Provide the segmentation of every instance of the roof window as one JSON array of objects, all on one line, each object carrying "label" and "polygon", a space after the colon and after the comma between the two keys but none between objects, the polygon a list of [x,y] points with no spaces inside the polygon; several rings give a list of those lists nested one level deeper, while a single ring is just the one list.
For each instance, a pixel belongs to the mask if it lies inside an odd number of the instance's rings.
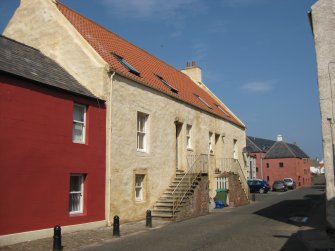
[{"label": "roof window", "polygon": [[140,72],[134,67],[124,59],[124,58],[117,54],[113,52],[112,51],[112,55],[114,55],[124,67],[126,67],[129,71],[130,72],[138,76],[140,76]]},{"label": "roof window", "polygon": [[193,93],[201,102],[205,104],[208,108],[213,109],[205,100],[198,95],[194,93]]},{"label": "roof window", "polygon": [[231,116],[222,108],[222,107],[217,104],[215,104],[219,110],[229,117]]},{"label": "roof window", "polygon": [[172,91],[172,92],[177,93],[178,93],[178,90],[175,88],[164,79],[164,78],[157,74],[155,74],[156,77]]}]

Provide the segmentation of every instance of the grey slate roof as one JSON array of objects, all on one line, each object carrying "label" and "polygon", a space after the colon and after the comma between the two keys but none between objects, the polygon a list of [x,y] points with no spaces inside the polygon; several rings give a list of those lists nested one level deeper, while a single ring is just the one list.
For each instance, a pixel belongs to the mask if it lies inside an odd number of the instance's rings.
[{"label": "grey slate roof", "polygon": [[284,158],[309,158],[309,156],[298,146],[294,144],[285,143],[284,141],[276,141],[258,138],[248,136],[247,139],[247,147],[252,145],[252,144],[256,146],[257,147],[252,148],[253,152],[264,152],[266,153],[264,157],[265,159]]},{"label": "grey slate roof", "polygon": [[54,61],[44,55],[38,50],[36,49],[8,38],[0,34],[0,71],[8,73],[34,81],[38,82],[46,86],[64,90],[73,93],[96,99],[99,99],[77,81],[66,71]]}]

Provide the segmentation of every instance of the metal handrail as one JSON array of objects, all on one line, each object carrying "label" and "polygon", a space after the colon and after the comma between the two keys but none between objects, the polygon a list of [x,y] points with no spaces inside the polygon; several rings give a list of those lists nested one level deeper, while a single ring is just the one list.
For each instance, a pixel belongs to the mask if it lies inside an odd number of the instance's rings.
[{"label": "metal handrail", "polygon": [[248,187],[246,175],[242,168],[238,159],[228,158],[225,158],[221,159],[217,159],[216,162],[215,169],[221,173],[227,172],[228,173],[233,173],[238,175],[244,191],[248,199],[249,197],[249,187]]},{"label": "metal handrail", "polygon": [[[201,173],[208,172],[208,160],[207,162],[207,166],[206,164],[204,156],[207,157],[207,155],[201,154],[199,155],[188,155],[187,158],[188,168],[186,172],[181,179],[173,191],[172,194],[173,205],[172,212],[173,217],[174,217],[177,209],[178,209],[186,195],[191,189],[194,182]],[[181,184],[185,184],[182,187]]]}]

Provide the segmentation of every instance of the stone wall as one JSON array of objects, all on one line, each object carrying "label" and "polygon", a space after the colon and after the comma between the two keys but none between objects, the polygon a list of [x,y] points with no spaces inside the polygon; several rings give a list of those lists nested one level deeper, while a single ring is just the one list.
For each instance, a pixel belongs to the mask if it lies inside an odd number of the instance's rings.
[{"label": "stone wall", "polygon": [[229,206],[232,207],[237,207],[249,204],[249,201],[243,189],[238,175],[231,173],[225,173],[224,176],[227,177],[228,177],[228,181],[229,185],[228,184],[229,190],[228,194],[229,200]]},{"label": "stone wall", "polygon": [[209,213],[209,183],[208,176],[203,175],[197,180],[197,185],[194,191],[193,195],[187,203],[185,207],[183,207],[179,213],[177,215],[177,219],[179,220],[187,218],[194,217],[202,215],[205,215]]}]

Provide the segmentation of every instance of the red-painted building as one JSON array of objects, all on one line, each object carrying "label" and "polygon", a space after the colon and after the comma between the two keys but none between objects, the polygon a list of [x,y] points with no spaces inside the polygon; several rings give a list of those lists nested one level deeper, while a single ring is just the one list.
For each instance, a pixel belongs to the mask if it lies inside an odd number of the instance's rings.
[{"label": "red-painted building", "polygon": [[292,178],[296,183],[296,187],[307,186],[311,184],[310,165],[310,159],[308,155],[302,151],[300,147],[295,144],[284,143],[281,135],[278,134],[277,141],[247,136],[247,147],[249,154],[250,154],[256,157],[256,178],[266,180],[271,186],[275,180],[281,180],[285,178]]},{"label": "red-painted building", "polygon": [[52,60],[44,56],[40,51],[7,38],[0,35],[0,189],[0,238],[6,235],[51,228],[57,224],[63,227],[86,223],[105,222],[105,176],[106,114],[104,101],[100,100],[83,87],[70,75]]}]

